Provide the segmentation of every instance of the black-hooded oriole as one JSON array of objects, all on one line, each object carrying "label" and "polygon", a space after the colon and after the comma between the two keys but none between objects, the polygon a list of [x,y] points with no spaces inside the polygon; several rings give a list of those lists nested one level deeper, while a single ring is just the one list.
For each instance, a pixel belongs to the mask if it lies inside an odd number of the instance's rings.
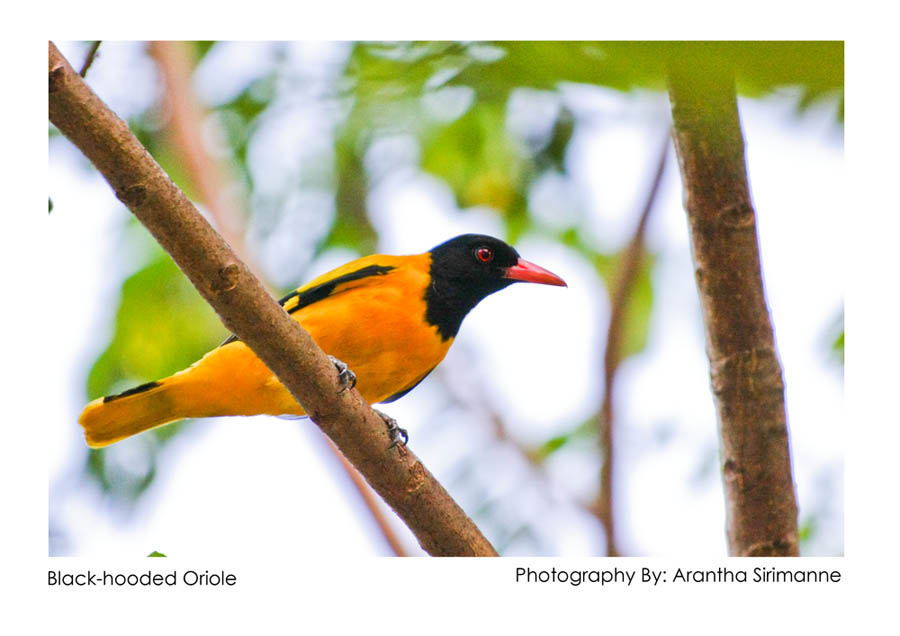
[{"label": "black-hooded oriole", "polygon": [[[405,256],[373,255],[356,260],[316,278],[281,299],[282,307],[307,330],[324,351],[343,362],[355,373],[362,396],[370,403],[390,402],[410,392],[444,358],[468,312],[485,297],[518,281],[565,286],[563,279],[519,257],[517,251],[499,239],[469,233],[450,240],[425,253]],[[157,426],[185,418],[256,414],[303,415],[303,409],[259,358],[245,344],[233,336],[190,367],[165,378],[90,402],[79,417],[89,447],[102,447]]]}]

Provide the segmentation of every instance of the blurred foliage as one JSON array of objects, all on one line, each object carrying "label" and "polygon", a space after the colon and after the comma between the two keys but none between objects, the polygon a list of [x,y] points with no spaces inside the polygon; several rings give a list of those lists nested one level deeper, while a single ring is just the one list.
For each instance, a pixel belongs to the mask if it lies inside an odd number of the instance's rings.
[{"label": "blurred foliage", "polygon": [[487,103],[469,109],[464,115],[447,125],[433,128],[423,140],[422,168],[441,178],[454,190],[459,207],[488,206],[503,216],[507,229],[507,238],[514,243],[525,230],[527,222],[525,188],[535,177],[532,165],[515,140],[510,137],[504,126],[505,112],[501,105]]},{"label": "blurred foliage", "polygon": [[[151,379],[159,379],[188,366],[225,338],[226,333],[214,312],[168,256],[154,242],[149,263],[123,281],[112,337],[91,368],[87,380],[87,394],[90,399],[116,393]],[[133,502],[154,480],[160,448],[186,426],[183,422],[155,429],[148,434],[136,439],[124,453],[119,447],[89,450],[86,460],[86,473],[96,481],[108,496],[126,503]]]},{"label": "blurred foliage", "polygon": [[214,312],[166,254],[159,249],[150,262],[123,282],[119,307],[115,319],[114,331],[110,342],[91,368],[87,384],[88,397],[93,398],[119,392],[144,381],[164,377],[191,364],[225,337],[226,333]]},{"label": "blurred foliage", "polygon": [[802,110],[821,98],[838,97],[838,117],[843,115],[843,42],[536,42],[522,41],[495,43],[408,43],[363,45],[356,48],[348,73],[357,78],[361,96],[380,99],[419,93],[445,86],[468,86],[476,92],[478,102],[505,103],[511,91],[524,86],[552,91],[565,82],[600,85],[622,91],[637,89],[665,90],[665,68],[672,63],[701,66],[713,65],[733,68],[740,93],[750,96],[759,96],[784,86],[798,86],[802,91],[798,106]]},{"label": "blurred foliage", "polygon": [[[513,243],[527,235],[546,236],[584,258],[611,289],[623,253],[619,249],[599,250],[578,213],[555,224],[533,213],[530,195],[534,184],[549,174],[573,188],[565,158],[585,115],[566,102],[565,90],[575,84],[600,86],[625,92],[665,90],[664,71],[669,62],[733,67],[740,93],[757,97],[789,86],[796,92],[798,114],[818,102],[834,103],[836,122],[843,119],[843,44],[839,42],[685,42],[367,42],[345,45],[345,60],[325,89],[304,92],[302,74],[290,66],[286,43],[273,44],[273,61],[260,61],[260,71],[223,103],[211,106],[211,115],[227,148],[230,171],[244,197],[248,226],[270,239],[296,210],[285,204],[293,193],[329,191],[334,203],[333,217],[319,229],[310,229],[308,260],[332,248],[348,248],[364,255],[378,248],[378,230],[369,215],[368,195],[386,174],[412,168],[426,172],[448,184],[460,209],[478,206],[492,210],[502,222],[505,238]],[[157,249],[123,282],[111,337],[91,369],[86,385],[89,398],[114,393],[185,368],[226,336],[215,315],[166,255]],[[261,191],[251,148],[278,119],[300,102],[327,106],[337,113],[334,126],[321,128],[328,141],[318,154],[311,152],[283,192]],[[86,472],[105,493],[122,501],[135,501],[153,481],[161,450],[183,427],[171,424],[124,444],[87,454]],[[511,514],[469,457],[458,462],[454,481],[478,523],[486,526],[500,549],[523,544],[538,552],[544,550],[532,516]],[[179,186],[195,197],[192,179],[166,131],[166,111],[157,103],[129,121],[140,140]],[[629,301],[623,355],[638,354],[646,345],[654,299],[652,272],[656,258],[647,253]],[[559,432],[527,452],[538,466],[562,453],[596,448],[596,421],[592,418],[562,426]],[[510,124],[511,103],[550,103],[545,120],[523,131]],[[380,139],[410,140],[418,152],[412,156],[386,154],[376,164],[369,156]],[[202,41],[193,47],[199,61],[215,52],[218,43]],[[833,348],[843,353],[843,329]],[[662,130],[666,121],[646,121]]]},{"label": "blurred foliage", "polygon": [[554,436],[546,440],[534,450],[530,451],[529,455],[535,462],[542,463],[551,455],[562,449],[571,443],[586,440],[596,441],[597,423],[593,417],[582,422],[573,428],[563,433]]},{"label": "blurred foliage", "polygon": [[369,179],[364,166],[363,157],[354,139],[350,138],[346,130],[344,135],[336,141],[336,169],[337,175],[335,191],[335,200],[337,213],[332,226],[323,243],[329,247],[344,247],[356,250],[361,254],[375,253],[377,246],[377,233],[369,218],[367,204],[367,197],[369,186]]},{"label": "blurred foliage", "polygon": [[843,367],[844,361],[844,330],[842,329],[839,335],[835,339],[832,345],[832,349],[835,354],[838,358]]},{"label": "blurred foliage", "polygon": [[800,522],[798,530],[798,537],[801,544],[801,547],[808,543],[814,538],[817,528],[816,518],[812,516],[807,516]]},{"label": "blurred foliage", "polygon": [[162,553],[157,551],[153,551],[147,556],[150,557],[166,557],[166,555]]},{"label": "blurred foliage", "polygon": [[828,330],[827,337],[829,341],[829,348],[832,356],[843,368],[844,362],[844,343],[845,339],[844,316],[844,312],[842,308],[837,316]]}]

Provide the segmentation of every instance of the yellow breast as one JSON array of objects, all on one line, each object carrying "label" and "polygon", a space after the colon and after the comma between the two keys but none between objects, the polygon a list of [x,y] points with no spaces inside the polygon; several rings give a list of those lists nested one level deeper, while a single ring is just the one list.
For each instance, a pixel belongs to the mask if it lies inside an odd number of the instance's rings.
[{"label": "yellow breast", "polygon": [[[377,403],[413,387],[444,358],[452,342],[441,338],[436,328],[425,321],[424,293],[429,281],[430,255],[424,254],[404,257],[368,257],[352,263],[356,267],[367,266],[368,260],[393,267],[388,273],[359,279],[336,286],[329,296],[296,310],[291,314],[312,336],[323,351],[345,362],[357,377],[357,389],[368,402]],[[304,414],[287,390],[243,342],[235,341],[213,351],[185,372],[198,395],[193,416],[272,414]],[[337,270],[302,287],[300,291],[313,287],[341,272]],[[290,311],[298,302],[284,304]]]},{"label": "yellow breast", "polygon": [[402,265],[385,275],[354,282],[325,299],[297,311],[294,315],[325,352],[345,362],[357,374],[357,388],[369,403],[377,403],[415,385],[444,358],[452,342],[441,338],[436,327],[426,324],[424,293],[430,279],[424,262],[406,260]]}]

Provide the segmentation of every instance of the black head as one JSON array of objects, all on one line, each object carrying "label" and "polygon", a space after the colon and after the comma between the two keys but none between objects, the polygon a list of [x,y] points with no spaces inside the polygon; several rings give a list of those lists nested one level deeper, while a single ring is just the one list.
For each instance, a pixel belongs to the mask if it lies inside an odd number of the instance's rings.
[{"label": "black head", "polygon": [[431,283],[425,294],[427,322],[436,326],[444,339],[454,338],[465,315],[485,297],[516,282],[530,282],[566,286],[564,281],[548,271],[521,258],[516,250],[501,240],[486,235],[466,234],[447,241],[431,250]]}]

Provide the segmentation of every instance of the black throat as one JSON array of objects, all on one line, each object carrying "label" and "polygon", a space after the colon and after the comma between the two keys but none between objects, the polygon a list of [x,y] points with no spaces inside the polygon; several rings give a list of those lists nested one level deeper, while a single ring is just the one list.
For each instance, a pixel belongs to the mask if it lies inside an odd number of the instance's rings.
[{"label": "black throat", "polygon": [[455,272],[444,269],[436,258],[432,263],[430,273],[431,281],[424,295],[426,306],[425,320],[436,328],[444,341],[455,338],[466,315],[485,297],[512,284],[512,280],[497,278],[476,279],[458,276]]},{"label": "black throat", "polygon": [[426,306],[425,320],[431,325],[435,326],[444,341],[455,338],[465,316],[485,297],[510,285],[515,281],[507,277],[507,271],[518,263],[519,257],[515,249],[498,239],[489,236],[476,234],[464,234],[431,249],[430,282],[424,294]]}]

